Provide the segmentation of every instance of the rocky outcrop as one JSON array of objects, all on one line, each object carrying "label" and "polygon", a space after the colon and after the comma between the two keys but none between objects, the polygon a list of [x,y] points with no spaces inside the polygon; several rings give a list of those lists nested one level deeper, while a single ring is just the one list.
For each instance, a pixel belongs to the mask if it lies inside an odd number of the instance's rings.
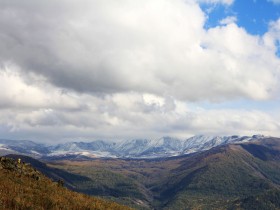
[{"label": "rocky outcrop", "polygon": [[41,173],[34,168],[30,166],[30,164],[23,162],[22,162],[20,158],[17,160],[16,160],[12,158],[4,157],[0,157],[0,170],[4,170],[13,171],[17,173],[18,175],[22,175],[34,178],[35,180],[39,180],[42,175]]}]

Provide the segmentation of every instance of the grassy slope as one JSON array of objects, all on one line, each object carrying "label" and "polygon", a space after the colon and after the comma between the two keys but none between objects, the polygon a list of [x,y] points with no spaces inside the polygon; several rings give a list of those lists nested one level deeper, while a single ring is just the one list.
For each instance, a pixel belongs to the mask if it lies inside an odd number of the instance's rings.
[{"label": "grassy slope", "polygon": [[75,186],[74,183],[77,182],[83,182],[90,181],[91,179],[87,177],[78,175],[71,173],[67,172],[67,171],[55,168],[49,167],[48,167],[46,163],[39,161],[33,158],[27,156],[19,155],[11,154],[13,155],[8,155],[5,157],[9,157],[17,160],[19,158],[24,162],[31,164],[32,166],[49,178],[54,181],[60,180],[64,180],[65,184],[66,187],[72,189],[70,190],[75,190]]},{"label": "grassy slope", "polygon": [[[113,202],[100,199],[74,192],[60,186],[29,166],[25,164],[23,168],[19,170],[17,164],[15,167],[12,163],[13,168],[6,168],[0,167],[0,178],[1,182],[0,187],[0,209],[37,209],[35,210],[44,209],[113,209],[117,209],[121,210],[130,208],[122,206]],[[23,169],[24,173],[21,172]]]}]

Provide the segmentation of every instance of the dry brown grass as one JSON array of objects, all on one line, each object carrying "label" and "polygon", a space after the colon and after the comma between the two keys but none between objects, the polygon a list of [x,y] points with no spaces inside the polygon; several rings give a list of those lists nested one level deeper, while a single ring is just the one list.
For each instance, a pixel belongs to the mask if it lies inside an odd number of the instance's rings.
[{"label": "dry brown grass", "polygon": [[105,210],[110,209],[122,210],[131,209],[129,208],[110,201],[107,201],[71,191],[65,188],[60,186],[55,182],[53,182],[41,174],[39,176],[39,181],[33,177],[26,174],[25,175],[21,174],[16,171],[2,168],[0,168],[0,209],[32,209],[36,210],[45,209],[63,209],[67,210],[72,209],[78,210],[95,209]]}]

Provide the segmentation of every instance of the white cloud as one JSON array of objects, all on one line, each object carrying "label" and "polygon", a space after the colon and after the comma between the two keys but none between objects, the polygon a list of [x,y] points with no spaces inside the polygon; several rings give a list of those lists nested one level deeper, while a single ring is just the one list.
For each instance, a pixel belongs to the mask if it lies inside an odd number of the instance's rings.
[{"label": "white cloud", "polygon": [[234,0],[195,0],[200,3],[214,4],[218,4],[231,5],[233,4]]},{"label": "white cloud", "polygon": [[280,4],[280,0],[268,0],[268,2],[273,2],[275,4]]},{"label": "white cloud", "polygon": [[[2,59],[9,60],[19,66],[23,71],[34,72],[42,75],[55,85],[64,88],[84,92],[114,93],[127,91],[144,92],[165,96],[170,95],[185,100],[223,100],[227,98],[233,98],[246,97],[256,99],[264,99],[271,97],[270,90],[275,90],[274,70],[279,66],[279,59],[273,57],[272,53],[266,49],[259,39],[246,33],[243,29],[231,24],[208,31],[203,28],[205,17],[199,6],[192,1],[175,0],[131,1],[127,0],[106,2],[99,0],[83,0],[70,2],[66,1],[49,1],[42,3],[26,4],[18,3],[2,4],[0,25],[3,30],[1,38],[0,55]],[[213,38],[211,49],[206,45],[207,49],[202,48],[209,39],[209,33]],[[255,97],[255,88],[260,89],[260,94]],[[259,74],[263,74],[264,80],[260,82]],[[253,58],[257,58],[257,62],[251,62]],[[240,56],[234,54],[237,49]],[[271,64],[267,65],[268,58]],[[256,75],[256,70],[261,72]],[[192,90],[197,90],[195,95]]]},{"label": "white cloud", "polygon": [[226,18],[221,20],[220,23],[222,25],[226,25],[237,22],[237,17],[235,16],[230,16],[226,17]]},{"label": "white cloud", "polygon": [[[0,93],[0,109],[28,109],[26,110],[41,108],[47,109],[49,107],[59,109],[74,110],[82,108],[80,104],[74,97],[72,97],[61,89],[56,88],[46,82],[44,78],[33,75],[29,75],[29,78],[24,79],[27,75],[23,76],[21,74],[16,66],[8,65],[1,69],[0,70],[0,89],[2,90]],[[32,79],[32,82],[29,80]]]},{"label": "white cloud", "polygon": [[269,28],[268,32],[264,35],[264,39],[266,43],[268,46],[269,47],[274,51],[276,51],[276,47],[275,42],[280,40],[280,17],[278,20],[270,22],[269,27]]},{"label": "white cloud", "polygon": [[[258,133],[270,135],[279,135],[279,117],[274,113],[269,114],[262,111],[254,110],[220,109],[214,109],[192,108],[189,104],[169,98],[162,98],[154,97],[153,103],[147,103],[144,95],[133,93],[128,94],[120,94],[109,96],[102,98],[85,95],[79,98],[87,108],[74,111],[68,110],[61,110],[54,108],[38,108],[31,110],[20,110],[16,109],[4,110],[0,110],[0,124],[7,129],[1,134],[19,139],[22,135],[28,138],[37,139],[39,135],[41,141],[50,141],[77,139],[75,138],[88,140],[97,138],[106,139],[149,138],[156,138],[163,135],[169,135],[184,138],[195,134],[218,135],[229,135],[233,134],[250,135]],[[170,102],[173,106],[169,106]]]},{"label": "white cloud", "polygon": [[[279,130],[278,118],[273,114],[260,111],[232,110],[228,109],[214,110],[193,109],[190,104],[199,101],[209,101],[213,103],[243,99],[256,101],[271,100],[277,97],[279,90],[280,59],[275,55],[276,51],[275,41],[279,39],[279,21],[271,23],[270,29],[263,37],[251,35],[235,24],[236,17],[229,17],[221,21],[222,25],[206,30],[204,26],[206,17],[195,0],[122,0],[118,1],[86,0],[12,1],[0,1],[0,89],[0,126],[3,135],[19,138],[23,137],[52,139],[85,138],[114,138],[143,137],[167,135],[188,135],[200,133],[211,134],[224,133],[228,134],[261,132],[266,134],[275,133]],[[203,1],[209,3],[221,3],[229,5],[234,1],[214,1]]]}]

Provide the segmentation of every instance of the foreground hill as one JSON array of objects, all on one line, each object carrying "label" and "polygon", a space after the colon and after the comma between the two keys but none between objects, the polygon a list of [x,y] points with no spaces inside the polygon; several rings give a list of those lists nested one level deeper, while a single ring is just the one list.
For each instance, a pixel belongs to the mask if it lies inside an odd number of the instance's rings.
[{"label": "foreground hill", "polygon": [[54,182],[47,178],[28,164],[21,162],[19,163],[10,158],[5,157],[1,157],[0,162],[0,178],[1,182],[0,187],[0,209],[37,209],[35,210],[44,209],[117,209],[121,210],[130,208],[122,206],[113,202],[95,198],[68,190],[62,186],[63,182]]},{"label": "foreground hill", "polygon": [[7,157],[12,158],[16,160],[21,159],[21,161],[28,163],[37,170],[52,180],[52,181],[63,180],[65,184],[64,185],[68,188],[72,190],[75,190],[76,186],[73,183],[77,181],[84,182],[91,180],[87,177],[67,172],[67,171],[51,167],[47,167],[49,166],[45,163],[28,156],[19,155],[15,154],[11,154],[4,157]]},{"label": "foreground hill", "polygon": [[206,151],[184,156],[164,159],[141,160],[129,159],[99,159],[88,161],[62,161],[53,163],[52,166],[67,170],[71,173],[78,174],[89,178],[91,180],[85,181],[75,181],[78,190],[94,195],[99,195],[132,205],[138,205],[139,209],[242,209],[261,209],[265,210],[280,209],[280,140],[277,138],[266,138],[257,141],[238,144],[232,144],[219,146]]}]

